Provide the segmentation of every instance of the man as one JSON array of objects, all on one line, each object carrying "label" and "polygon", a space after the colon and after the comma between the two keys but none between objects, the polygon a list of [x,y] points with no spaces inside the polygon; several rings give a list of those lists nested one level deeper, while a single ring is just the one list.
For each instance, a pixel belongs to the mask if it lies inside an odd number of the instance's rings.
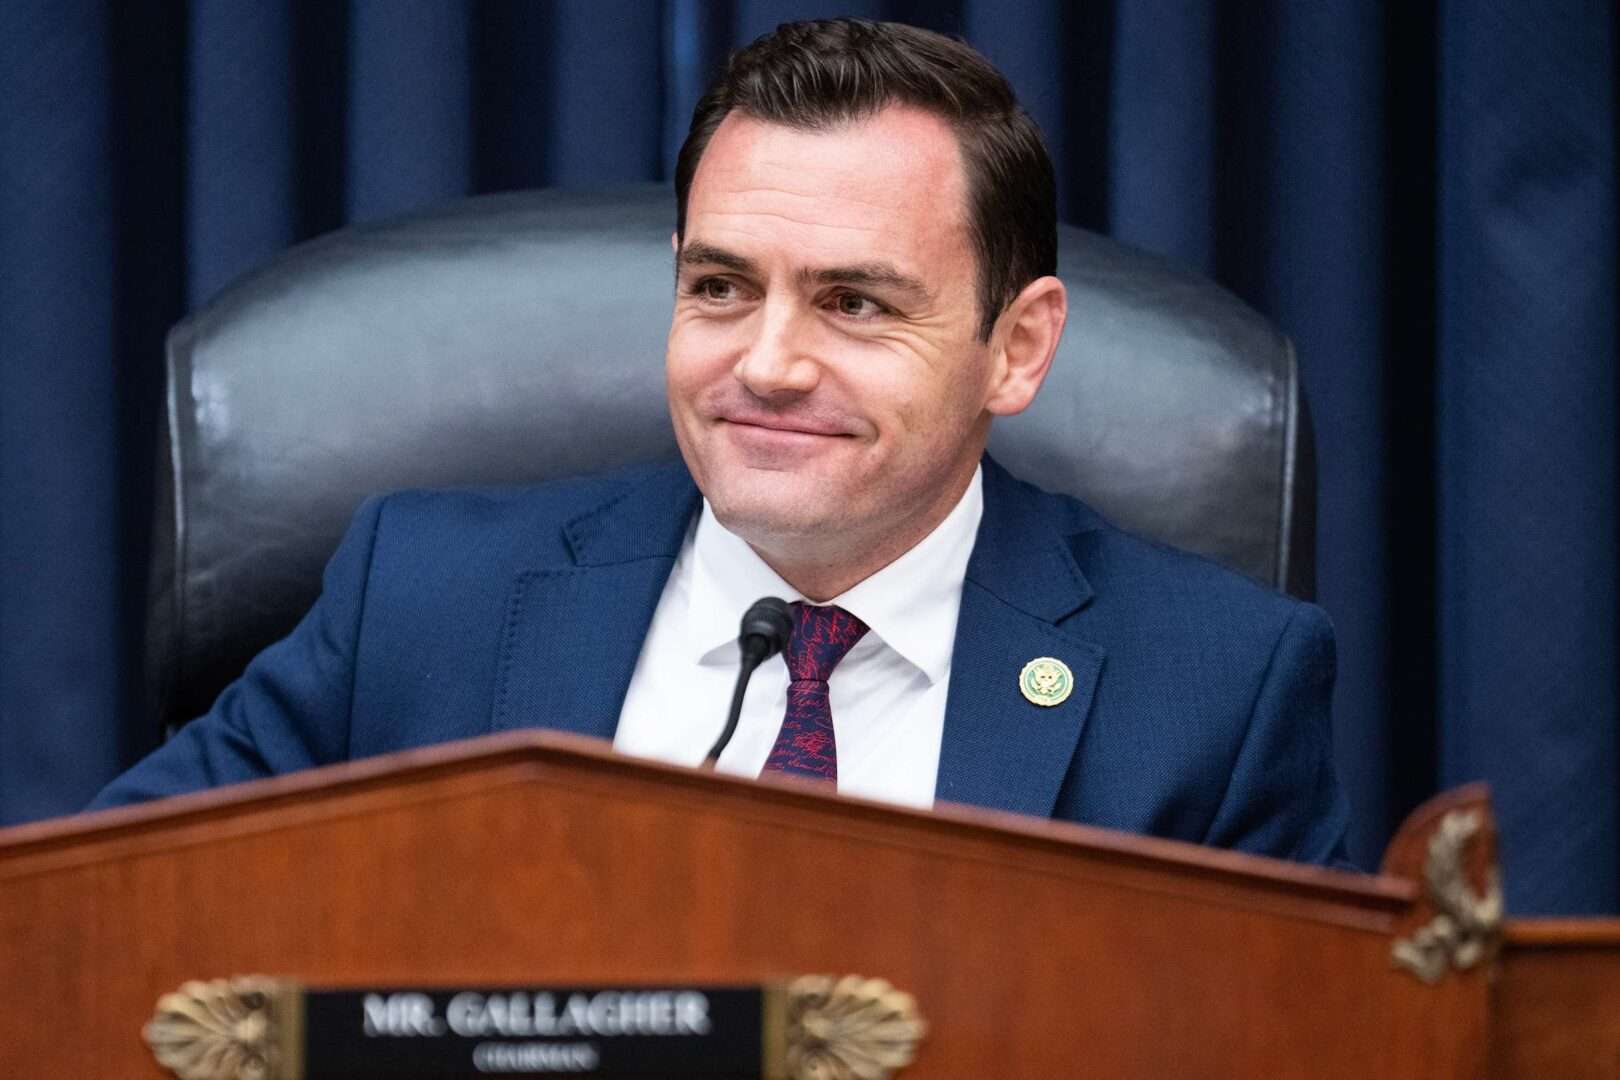
[{"label": "man", "polygon": [[504,728],[542,724],[609,737],[625,752],[696,765],[720,729],[736,668],[736,616],[762,594],[795,601],[789,654],[759,672],[720,770],[814,776],[842,791],[925,807],[936,798],[1081,821],[1313,861],[1341,860],[1346,815],[1331,770],[1326,707],[1332,679],[1332,638],[1323,614],[1201,561],[1120,535],[1080,504],[1021,485],[983,455],[991,419],[1024,410],[1045,379],[1067,312],[1057,277],[1053,170],[1037,133],[1000,74],[967,46],[915,28],[842,20],[784,26],[741,52],[697,110],[677,168],[676,297],[667,356],[668,400],[685,467],[652,467],[510,494],[407,493],[367,503],[328,568],[321,600],[289,638],[263,653],[208,713],[101,795],[102,806]]}]

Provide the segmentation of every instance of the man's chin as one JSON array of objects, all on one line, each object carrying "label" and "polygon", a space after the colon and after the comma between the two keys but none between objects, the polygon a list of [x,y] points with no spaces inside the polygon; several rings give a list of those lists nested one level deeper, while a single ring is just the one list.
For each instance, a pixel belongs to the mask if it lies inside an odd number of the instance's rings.
[{"label": "man's chin", "polygon": [[728,530],[756,546],[773,547],[785,541],[824,538],[835,535],[848,519],[848,505],[837,500],[827,499],[825,492],[800,491],[800,486],[789,481],[778,485],[774,490],[741,490],[725,489],[705,494],[717,520]]}]

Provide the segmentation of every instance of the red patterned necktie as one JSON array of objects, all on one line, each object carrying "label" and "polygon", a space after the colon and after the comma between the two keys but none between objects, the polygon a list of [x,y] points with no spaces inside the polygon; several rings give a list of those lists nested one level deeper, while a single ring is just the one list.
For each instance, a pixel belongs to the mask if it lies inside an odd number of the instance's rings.
[{"label": "red patterned necktie", "polygon": [[836,746],[829,701],[829,677],[835,667],[869,629],[863,622],[840,607],[812,605],[800,602],[789,605],[794,621],[794,631],[784,655],[790,676],[785,717],[777,740],[762,772],[797,775],[835,782],[837,777]]}]

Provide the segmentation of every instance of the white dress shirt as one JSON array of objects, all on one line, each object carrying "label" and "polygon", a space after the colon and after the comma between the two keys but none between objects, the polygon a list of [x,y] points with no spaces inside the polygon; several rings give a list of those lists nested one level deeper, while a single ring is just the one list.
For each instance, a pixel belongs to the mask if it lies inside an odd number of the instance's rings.
[{"label": "white dress shirt", "polygon": [[[934,799],[952,654],[965,572],[983,512],[982,472],[977,469],[958,504],[933,532],[897,560],[832,600],[871,628],[835,668],[828,682],[835,734],[839,792],[926,808]],[[613,747],[625,753],[685,765],[698,765],[723,728],[739,666],[738,634],[741,615],[757,600],[770,594],[791,602],[803,599],[742,540],[719,524],[706,499],[660,597],[621,711]],[[786,709],[788,673],[779,655],[763,663],[750,680],[737,732],[717,763],[718,771],[757,777],[775,743]]]}]

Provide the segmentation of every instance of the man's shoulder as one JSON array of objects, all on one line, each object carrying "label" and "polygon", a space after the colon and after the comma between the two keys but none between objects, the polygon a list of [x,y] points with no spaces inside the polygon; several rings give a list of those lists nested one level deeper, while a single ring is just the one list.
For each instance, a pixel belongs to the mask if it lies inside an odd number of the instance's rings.
[{"label": "man's shoulder", "polygon": [[1160,618],[1170,628],[1211,628],[1234,625],[1279,629],[1291,620],[1326,624],[1326,615],[1319,608],[1206,557],[1148,539],[1103,522],[1098,527],[1071,536],[1070,545],[1076,560],[1095,588],[1099,611],[1124,602],[1141,618]]},{"label": "man's shoulder", "polygon": [[569,528],[620,505],[641,503],[648,492],[666,493],[691,486],[689,476],[681,463],[665,461],[621,467],[598,473],[556,479],[533,485],[444,489],[406,489],[383,496],[377,509],[379,539],[430,550],[447,545],[472,544],[484,549],[517,546],[530,559],[567,556]]},{"label": "man's shoulder", "polygon": [[1292,621],[1324,633],[1332,633],[1325,613],[1316,606],[1293,597],[1202,555],[1183,550],[1116,526],[1085,502],[1014,479],[1023,494],[1061,532],[1076,566],[1092,590],[1092,598],[1083,613],[1087,622],[1108,626],[1128,624],[1146,634],[1164,637],[1191,635],[1203,638],[1227,632],[1273,640]]}]

